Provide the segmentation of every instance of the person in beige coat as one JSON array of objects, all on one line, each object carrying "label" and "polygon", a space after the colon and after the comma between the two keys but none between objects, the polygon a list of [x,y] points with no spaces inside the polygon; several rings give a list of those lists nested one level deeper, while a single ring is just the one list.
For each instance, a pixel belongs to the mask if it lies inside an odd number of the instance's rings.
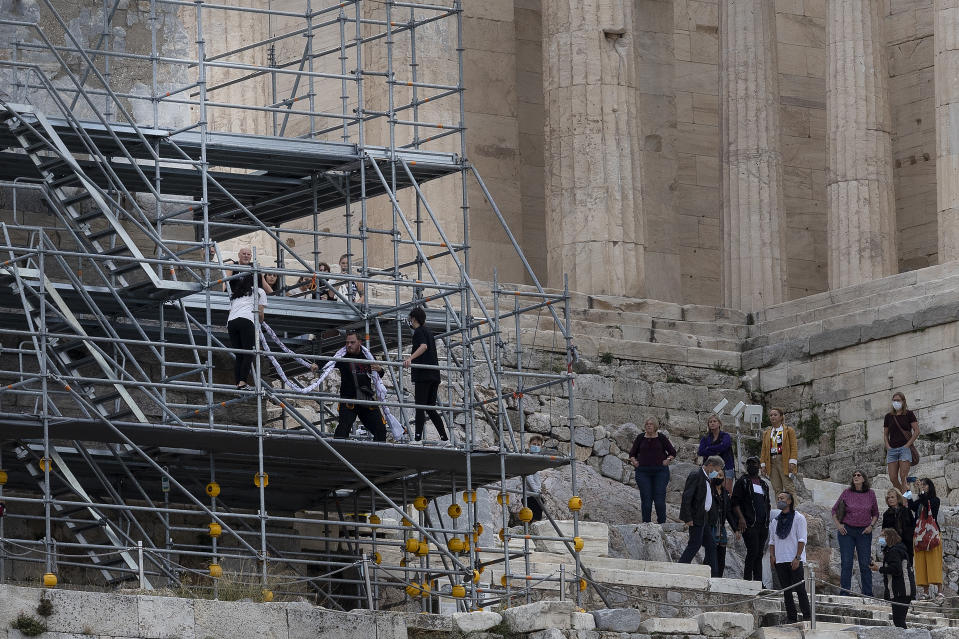
[{"label": "person in beige coat", "polygon": [[795,430],[785,424],[782,409],[778,408],[770,408],[769,413],[771,427],[763,432],[761,440],[761,472],[770,479],[775,494],[785,491],[795,495],[795,488],[792,477],[798,470],[798,446]]}]

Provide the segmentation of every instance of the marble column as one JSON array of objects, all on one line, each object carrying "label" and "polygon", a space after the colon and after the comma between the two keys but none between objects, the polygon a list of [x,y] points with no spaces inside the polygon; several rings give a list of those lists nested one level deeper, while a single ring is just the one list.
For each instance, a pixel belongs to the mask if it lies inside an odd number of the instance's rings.
[{"label": "marble column", "polygon": [[856,284],[897,273],[898,269],[895,234],[895,202],[893,190],[891,118],[888,100],[887,69],[881,27],[881,3],[874,0],[828,0],[827,21],[827,129],[828,149],[827,174],[829,286],[833,289]]},{"label": "marble column", "polygon": [[959,0],[935,0],[934,11],[936,127],[937,143],[937,209],[938,213],[939,263],[959,259]]},{"label": "marble column", "polygon": [[779,121],[779,86],[775,28],[775,4],[767,0],[720,0],[720,48],[721,133],[722,241],[724,302],[728,306],[750,312],[783,301],[786,295],[785,215],[784,211]]},{"label": "marble column", "polygon": [[571,289],[588,293],[634,296],[644,295],[644,234],[639,163],[638,120],[633,23],[634,2],[627,0],[550,0],[543,3],[544,91],[546,109],[545,140],[547,231],[547,256],[550,287],[562,287],[563,273],[568,273]]}]

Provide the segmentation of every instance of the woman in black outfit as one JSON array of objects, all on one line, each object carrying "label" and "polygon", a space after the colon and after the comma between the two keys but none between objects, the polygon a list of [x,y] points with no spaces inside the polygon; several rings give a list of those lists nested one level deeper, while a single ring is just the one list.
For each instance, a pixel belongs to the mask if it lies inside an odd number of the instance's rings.
[{"label": "woman in black outfit", "polygon": [[720,470],[718,476],[710,481],[713,494],[712,507],[707,515],[710,528],[710,532],[713,536],[716,545],[715,564],[711,568],[711,577],[722,577],[725,569],[725,561],[728,539],[726,525],[727,521],[734,530],[738,524],[733,517],[730,492],[726,489],[724,472]]},{"label": "woman in black outfit", "polygon": [[879,542],[883,557],[881,567],[873,560],[870,565],[871,570],[880,572],[883,576],[885,591],[885,599],[892,603],[892,615],[894,626],[902,628],[907,628],[905,621],[909,606],[915,595],[915,584],[906,547],[894,528],[884,528]]},{"label": "woman in black outfit", "polygon": [[[422,307],[416,307],[409,312],[409,325],[413,328],[412,351],[410,355],[404,362],[404,367],[410,368],[414,359],[418,365],[439,366],[434,336],[425,325],[426,319],[425,312]],[[414,400],[417,405],[435,406],[437,402],[438,389],[441,379],[439,368],[426,368],[412,367],[411,378],[414,384]],[[435,410],[415,408],[415,441],[421,441],[426,418],[428,414],[442,441],[449,441],[441,415]]]},{"label": "woman in black outfit", "polygon": [[[913,563],[918,589],[917,600],[929,600],[931,595],[931,585],[937,586],[937,594],[934,601],[941,605],[944,601],[944,595],[942,590],[943,574],[943,550],[941,541],[935,548],[928,550],[914,549]],[[935,487],[931,479],[923,478],[918,483],[917,490],[919,494],[917,499],[910,498],[910,508],[915,516],[917,522],[922,518],[924,513],[928,513],[937,524],[940,505],[940,500],[937,496]],[[924,587],[926,592],[921,592]]]},{"label": "woman in black outfit", "polygon": [[886,493],[886,502],[889,508],[883,513],[881,525],[882,530],[890,528],[894,529],[900,537],[909,557],[909,565],[913,565],[913,539],[915,524],[915,519],[908,505],[906,500],[896,488],[889,488]]}]

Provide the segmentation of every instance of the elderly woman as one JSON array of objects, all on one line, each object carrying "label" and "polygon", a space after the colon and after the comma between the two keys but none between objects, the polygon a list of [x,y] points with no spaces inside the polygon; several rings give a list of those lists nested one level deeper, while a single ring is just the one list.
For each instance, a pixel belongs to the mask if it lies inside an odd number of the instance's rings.
[{"label": "elderly woman", "polygon": [[886,498],[887,510],[883,513],[881,526],[883,530],[891,528],[895,530],[901,539],[908,553],[910,566],[913,564],[913,538],[915,526],[915,518],[904,496],[895,488],[889,488],[886,492]]},{"label": "elderly woman", "polygon": [[676,457],[676,450],[666,436],[658,432],[660,422],[654,417],[648,417],[644,425],[644,432],[637,437],[630,451],[629,460],[636,470],[636,481],[640,492],[643,523],[651,522],[652,505],[655,503],[658,524],[666,523],[666,490],[670,477],[668,465]]}]

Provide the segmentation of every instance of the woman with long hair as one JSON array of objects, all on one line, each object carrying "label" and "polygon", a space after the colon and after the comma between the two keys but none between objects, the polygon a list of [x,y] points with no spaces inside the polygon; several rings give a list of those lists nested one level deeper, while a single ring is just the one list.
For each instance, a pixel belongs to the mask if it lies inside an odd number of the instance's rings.
[{"label": "woman with long hair", "polygon": [[[915,547],[913,560],[917,587],[919,591],[917,600],[929,600],[931,595],[931,585],[937,586],[936,603],[943,604],[944,596],[942,589],[943,577],[943,550],[940,535],[939,542],[934,548],[922,549],[918,544],[919,538],[914,539]],[[916,521],[921,523],[924,517],[931,517],[938,528],[938,517],[940,505],[940,500],[937,496],[935,486],[931,479],[923,478],[918,483],[917,489],[918,495],[915,499],[910,499],[910,508],[914,514]]]},{"label": "woman with long hair", "polygon": [[892,396],[890,412],[885,415],[883,429],[884,441],[887,451],[886,459],[888,476],[894,487],[901,493],[906,491],[905,487],[913,459],[911,449],[919,434],[919,424],[913,412],[908,409],[904,394],[896,391]]}]

